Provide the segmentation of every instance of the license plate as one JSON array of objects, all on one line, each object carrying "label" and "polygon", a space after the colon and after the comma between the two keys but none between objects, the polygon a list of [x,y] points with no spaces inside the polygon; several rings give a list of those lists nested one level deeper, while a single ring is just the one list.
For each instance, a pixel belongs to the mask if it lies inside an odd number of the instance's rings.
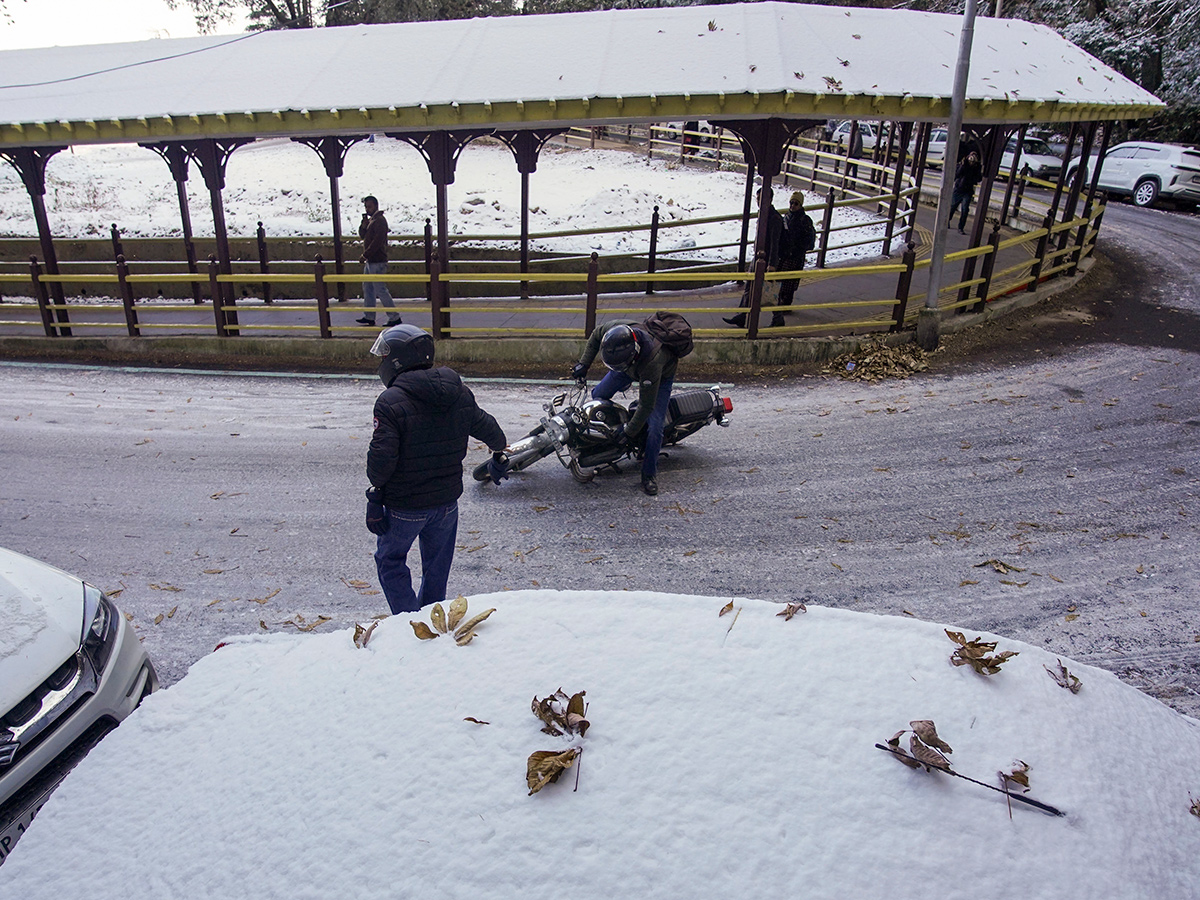
[{"label": "license plate", "polygon": [[57,785],[58,780],[34,794],[19,810],[13,812],[14,818],[8,819],[0,830],[0,866],[7,859],[20,838],[29,828],[33,820]]}]

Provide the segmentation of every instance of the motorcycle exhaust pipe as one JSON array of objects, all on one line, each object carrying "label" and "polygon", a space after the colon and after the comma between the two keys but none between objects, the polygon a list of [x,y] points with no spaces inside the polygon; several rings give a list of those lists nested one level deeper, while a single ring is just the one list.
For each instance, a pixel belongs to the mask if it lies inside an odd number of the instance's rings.
[{"label": "motorcycle exhaust pipe", "polygon": [[608,464],[614,462],[625,455],[625,451],[618,447],[608,447],[586,455],[581,455],[578,460],[579,466],[583,468],[592,468]]}]

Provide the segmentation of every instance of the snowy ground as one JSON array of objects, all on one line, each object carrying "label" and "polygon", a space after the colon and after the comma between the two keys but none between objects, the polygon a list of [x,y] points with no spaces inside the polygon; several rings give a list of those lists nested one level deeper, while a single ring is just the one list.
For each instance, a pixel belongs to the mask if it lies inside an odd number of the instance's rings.
[{"label": "snowy ground", "polygon": [[[472,597],[467,615],[497,607],[469,645],[417,640],[405,615],[384,620],[364,649],[356,649],[350,632],[244,637],[200,660],[182,682],[153,696],[68,777],[3,869],[9,894],[28,900],[69,896],[184,898],[469,897],[473,898],[744,897],[778,898],[966,897],[996,890],[1013,897],[1195,897],[1200,878],[1200,821],[1188,813],[1200,749],[1200,722],[1179,715],[1101,670],[1064,661],[1083,686],[1076,695],[1052,681],[1055,655],[1003,638],[998,650],[1018,652],[991,678],[951,664],[952,643],[938,624],[814,607],[785,621],[779,605],[758,600],[707,598],[645,593],[522,591]],[[1018,803],[957,777],[908,768],[874,745],[921,719],[932,719],[956,770],[992,785],[1022,762],[1029,765],[1030,795],[1066,813],[1061,819]],[[588,730],[581,736],[543,734],[529,702],[558,690],[586,691]],[[536,795],[527,796],[526,759],[532,752],[583,749],[577,765]]]},{"label": "snowy ground", "polygon": [[[663,222],[719,215],[740,215],[746,186],[743,174],[682,166],[629,151],[576,149],[552,144],[544,150],[531,179],[531,232],[564,231],[649,223],[656,204]],[[76,147],[53,157],[47,167],[47,208],[56,237],[107,238],[112,222],[128,237],[168,237],[181,235],[175,185],[164,162],[153,152],[131,145]],[[277,140],[259,142],[235,151],[228,165],[225,195],[227,225],[232,236],[253,236],[260,220],[269,236],[319,236],[331,234],[329,182],[317,154],[303,145]],[[378,197],[394,236],[422,234],[426,218],[435,216],[434,192],[425,163],[411,146],[382,136],[373,143],[358,143],[348,151],[345,175],[341,181],[343,232],[355,238],[362,210],[360,198],[369,193]],[[462,153],[449,195],[452,234],[520,234],[520,178],[510,151],[498,143],[474,142]],[[698,259],[725,260],[735,256],[741,225],[736,221],[663,230],[659,242],[660,251],[714,244],[734,246],[688,254]],[[36,236],[29,196],[13,168],[0,166],[0,236]],[[537,250],[588,253],[647,252],[649,231],[545,239],[534,243]],[[188,185],[195,235],[212,235],[212,220],[202,179],[194,166]],[[854,241],[883,236],[883,225],[835,233],[835,241]],[[858,209],[838,209],[833,225],[877,221]],[[863,247],[831,251],[830,264],[864,254]],[[775,205],[784,210],[790,189],[776,188]],[[808,194],[807,203],[821,202],[817,194]]]}]

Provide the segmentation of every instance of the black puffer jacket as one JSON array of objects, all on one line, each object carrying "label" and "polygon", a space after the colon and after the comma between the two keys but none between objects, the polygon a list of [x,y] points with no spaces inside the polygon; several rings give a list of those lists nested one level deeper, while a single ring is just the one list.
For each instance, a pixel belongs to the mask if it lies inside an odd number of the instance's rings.
[{"label": "black puffer jacket", "polygon": [[406,509],[428,509],[453,502],[462,494],[463,462],[469,436],[483,441],[493,450],[501,450],[508,444],[504,433],[493,417],[479,408],[472,393],[453,369],[443,368],[403,371],[377,399],[374,409],[374,430],[367,456],[367,475],[372,485],[382,489],[386,507]]}]

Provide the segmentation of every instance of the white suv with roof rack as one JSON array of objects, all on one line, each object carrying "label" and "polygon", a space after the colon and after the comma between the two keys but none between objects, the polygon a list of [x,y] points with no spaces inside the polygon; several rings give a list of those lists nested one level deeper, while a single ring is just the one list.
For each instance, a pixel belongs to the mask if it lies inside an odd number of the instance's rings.
[{"label": "white suv with roof rack", "polygon": [[[1181,204],[1200,205],[1200,150],[1179,145],[1140,141],[1130,141],[1113,146],[1106,155],[1100,171],[1098,187],[1109,192],[1130,196],[1135,205],[1145,207],[1162,198]],[[1069,164],[1068,181],[1073,178],[1081,160],[1077,156]],[[1090,174],[1096,160],[1096,156],[1091,156],[1084,174]]]}]

